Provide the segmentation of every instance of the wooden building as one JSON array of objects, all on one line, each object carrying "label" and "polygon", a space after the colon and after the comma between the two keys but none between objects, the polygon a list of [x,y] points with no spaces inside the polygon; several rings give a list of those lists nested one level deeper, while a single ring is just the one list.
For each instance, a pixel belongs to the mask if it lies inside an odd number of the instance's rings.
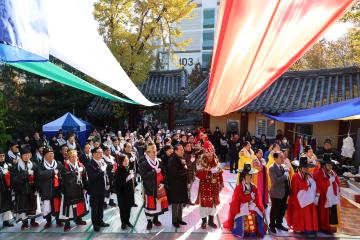
[{"label": "wooden building", "polygon": [[[176,105],[182,103],[189,93],[188,75],[184,69],[177,69],[179,70],[159,71],[151,71],[147,80],[142,84],[138,86],[139,90],[151,101],[155,103],[159,103],[159,105],[152,107],[167,112],[168,117],[167,122],[169,129],[174,129],[175,125],[175,119]],[[103,123],[116,126],[116,120],[113,109],[113,102],[103,98],[95,97],[90,104],[87,113],[88,117],[94,122]],[[129,112],[129,128],[135,131],[137,123],[140,119],[139,111],[145,108],[140,106],[131,104],[126,104],[126,108]]]},{"label": "wooden building", "polygon": [[[295,136],[294,132],[317,136],[317,142],[321,144],[325,138],[330,137],[334,146],[339,146],[340,138],[334,136],[348,133],[349,129],[349,122],[336,120],[315,123],[291,124],[273,121],[265,117],[262,113],[267,113],[275,115],[281,113],[313,108],[347,100],[360,97],[360,68],[356,67],[351,67],[347,68],[340,68],[302,71],[290,71],[285,73],[279,78],[266,90],[245,107],[238,111],[225,116],[217,117],[203,113],[203,125],[210,128],[213,131],[217,125],[222,131],[237,130],[242,136],[248,132],[253,136],[259,137],[262,134],[266,134],[268,138],[274,138],[278,129],[282,130],[290,141],[294,140]],[[192,92],[188,96],[184,107],[189,110],[196,111],[201,111],[204,109],[208,87],[208,79],[202,83]],[[360,126],[360,120],[353,120],[351,123],[350,132],[355,133]],[[356,142],[356,136],[351,136],[353,137]]]}]

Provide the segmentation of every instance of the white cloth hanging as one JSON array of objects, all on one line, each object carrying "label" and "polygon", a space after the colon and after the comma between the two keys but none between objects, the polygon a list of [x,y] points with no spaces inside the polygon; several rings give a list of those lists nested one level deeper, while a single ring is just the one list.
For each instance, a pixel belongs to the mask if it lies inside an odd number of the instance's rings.
[{"label": "white cloth hanging", "polygon": [[343,143],[341,155],[348,158],[352,158],[355,151],[355,149],[353,139],[349,136],[344,139],[343,138]]}]

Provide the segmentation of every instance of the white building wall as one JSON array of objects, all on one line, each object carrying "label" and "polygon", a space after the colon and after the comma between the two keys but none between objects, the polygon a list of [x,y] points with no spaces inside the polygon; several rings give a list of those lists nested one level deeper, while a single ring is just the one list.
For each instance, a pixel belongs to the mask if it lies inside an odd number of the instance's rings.
[{"label": "white building wall", "polygon": [[[162,59],[169,59],[168,62],[164,62],[167,69],[177,69],[183,67],[190,73],[192,69],[197,62],[200,62],[203,68],[206,68],[206,61],[209,60],[212,53],[213,44],[211,38],[209,41],[208,37],[215,36],[215,29],[219,5],[219,0],[198,0],[193,1],[199,5],[193,10],[191,16],[193,17],[190,19],[186,19],[179,23],[179,27],[183,34],[179,41],[187,40],[190,39],[191,41],[188,46],[183,49],[176,49],[175,54],[168,58],[166,57]],[[214,10],[214,20],[209,19],[209,14]],[[208,23],[213,22],[212,26],[208,25],[204,27],[204,24]],[[203,21],[205,16],[207,16],[207,20]]]}]

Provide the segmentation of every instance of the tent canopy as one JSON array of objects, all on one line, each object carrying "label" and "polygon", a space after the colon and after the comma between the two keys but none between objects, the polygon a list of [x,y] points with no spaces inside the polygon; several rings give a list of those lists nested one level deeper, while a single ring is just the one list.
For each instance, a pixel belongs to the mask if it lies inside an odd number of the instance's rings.
[{"label": "tent canopy", "polygon": [[271,119],[282,122],[293,123],[297,123],[318,122],[332,120],[347,120],[352,119],[353,116],[360,115],[360,98],[355,98],[350,100],[336,103],[320,107],[310,109],[291,112],[283,113],[276,116],[268,114],[263,114]]},{"label": "tent canopy", "polygon": [[84,145],[88,136],[88,129],[87,125],[88,123],[76,117],[75,116],[68,112],[59,118],[55,120],[44,125],[43,125],[42,129],[44,134],[49,138],[53,137],[60,129],[65,134],[72,132],[75,133],[81,145]]}]

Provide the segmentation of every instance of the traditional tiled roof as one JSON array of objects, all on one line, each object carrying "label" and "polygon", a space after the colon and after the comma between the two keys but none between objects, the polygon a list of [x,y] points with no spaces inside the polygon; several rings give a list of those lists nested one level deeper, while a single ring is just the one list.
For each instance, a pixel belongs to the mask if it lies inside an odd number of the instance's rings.
[{"label": "traditional tiled roof", "polygon": [[188,82],[188,78],[184,69],[178,69],[180,70],[158,71],[152,71],[150,72],[148,80],[139,86],[140,91],[151,101],[156,102],[172,102],[182,100],[189,94]]},{"label": "traditional tiled roof", "polygon": [[[350,67],[346,68],[341,68],[325,69],[302,71],[290,71],[285,73],[279,78],[267,89],[246,106],[239,111],[243,112],[258,112],[271,113],[273,114],[311,108],[322,106],[355,98],[360,96],[360,68],[356,67]],[[208,84],[208,79],[207,79],[197,87],[193,92],[188,95],[184,108],[188,109],[202,111],[205,106]]]},{"label": "traditional tiled roof", "polygon": [[[182,102],[189,93],[188,77],[184,69],[177,69],[179,70],[159,71],[151,71],[147,80],[137,88],[151,101],[154,102],[173,102],[180,101]],[[113,110],[111,101],[104,98],[98,97],[94,97],[88,108],[87,113],[89,117],[100,119],[113,116]]]},{"label": "traditional tiled roof", "polygon": [[112,102],[110,100],[96,96],[91,102],[87,110],[87,116],[97,119],[110,118],[114,115],[113,112]]}]

